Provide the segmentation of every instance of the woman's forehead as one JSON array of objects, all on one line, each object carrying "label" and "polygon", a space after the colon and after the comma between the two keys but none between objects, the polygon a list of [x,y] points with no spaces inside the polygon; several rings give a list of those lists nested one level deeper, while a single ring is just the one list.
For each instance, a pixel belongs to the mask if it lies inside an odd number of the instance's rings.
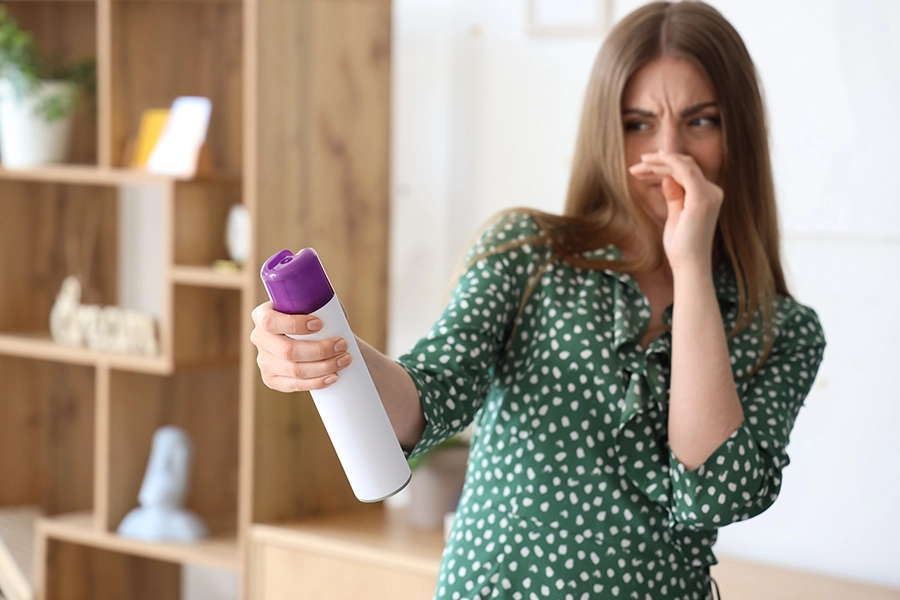
[{"label": "woman's forehead", "polygon": [[622,99],[624,108],[641,108],[650,109],[667,105],[682,108],[716,100],[715,96],[706,74],[689,60],[664,57],[650,62],[637,71],[631,78],[625,88]]}]

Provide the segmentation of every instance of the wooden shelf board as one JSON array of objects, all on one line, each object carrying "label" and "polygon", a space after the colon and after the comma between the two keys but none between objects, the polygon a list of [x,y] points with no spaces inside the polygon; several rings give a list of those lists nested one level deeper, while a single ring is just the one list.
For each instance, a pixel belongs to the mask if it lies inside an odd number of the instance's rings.
[{"label": "wooden shelf board", "polygon": [[176,284],[229,289],[243,289],[246,283],[245,272],[228,273],[216,271],[209,267],[179,265],[172,268],[172,279]]},{"label": "wooden shelf board", "polygon": [[[0,584],[6,591],[7,596],[12,600],[29,599],[34,597],[34,525],[42,513],[39,507],[34,506],[0,508]],[[4,598],[0,593],[0,599]]]},{"label": "wooden shelf board", "polygon": [[762,598],[773,600],[784,600],[796,598],[815,598],[819,600],[842,600],[850,598],[857,600],[899,600],[900,590],[874,585],[864,582],[835,577],[830,574],[790,568],[751,561],[735,557],[718,555],[718,564],[711,567],[710,573],[729,600],[748,600]]},{"label": "wooden shelf board", "polygon": [[[58,164],[26,169],[7,169],[0,167],[0,179],[90,185],[114,186],[133,185],[167,185],[173,183],[186,183],[221,184],[238,183],[241,179],[239,175],[221,174],[188,180],[178,179],[170,176],[151,173],[135,169],[98,167],[93,165]],[[56,1],[75,1],[73,0],[52,0]]]},{"label": "wooden shelf board", "polygon": [[0,355],[4,355],[71,364],[93,366],[108,366],[123,370],[159,374],[170,374],[172,370],[171,361],[165,357],[145,357],[94,351],[89,349],[63,346],[54,342],[47,332],[18,332],[16,333],[0,333]]},{"label": "wooden shelf board", "polygon": [[253,541],[296,549],[313,549],[319,554],[351,559],[385,567],[397,567],[431,576],[437,575],[444,546],[443,531],[417,528],[409,523],[404,509],[373,507],[346,513],[333,514],[309,520],[253,525]]},{"label": "wooden shelf board", "polygon": [[195,4],[216,3],[233,4],[237,4],[241,2],[241,0],[113,0],[114,3],[126,3],[149,2],[157,3],[164,2],[172,3]]},{"label": "wooden shelf board", "polygon": [[95,527],[94,515],[90,513],[75,513],[39,519],[37,527],[40,534],[53,539],[120,553],[173,563],[199,565],[240,573],[241,569],[240,553],[236,534],[232,532],[214,535],[207,540],[195,544],[161,543],[147,542],[123,538],[114,533],[100,530]]}]

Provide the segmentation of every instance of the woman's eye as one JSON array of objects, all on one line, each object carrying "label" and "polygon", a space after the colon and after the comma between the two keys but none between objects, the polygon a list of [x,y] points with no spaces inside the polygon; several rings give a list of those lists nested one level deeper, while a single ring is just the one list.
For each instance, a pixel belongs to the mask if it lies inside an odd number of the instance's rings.
[{"label": "woman's eye", "polygon": [[637,121],[633,121],[625,124],[625,131],[641,131],[647,126],[647,122]]},{"label": "woman's eye", "polygon": [[690,123],[691,125],[701,127],[720,124],[720,117],[699,117],[694,119]]}]

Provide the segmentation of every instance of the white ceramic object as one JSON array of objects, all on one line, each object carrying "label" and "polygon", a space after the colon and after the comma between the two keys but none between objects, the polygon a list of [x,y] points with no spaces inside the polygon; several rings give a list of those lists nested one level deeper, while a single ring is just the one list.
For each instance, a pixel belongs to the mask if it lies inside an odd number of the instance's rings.
[{"label": "white ceramic object", "polygon": [[187,494],[192,454],[192,446],[189,438],[183,430],[173,426],[163,426],[155,433],[149,462],[139,495],[140,507],[129,512],[118,528],[120,536],[148,541],[192,542],[207,538],[209,533],[203,522],[193,513],[183,507]]},{"label": "white ceramic object", "polygon": [[444,525],[447,512],[455,510],[463,488],[469,450],[467,445],[447,448],[435,449],[428,453],[414,471],[411,485],[410,502],[407,513],[411,524],[420,528],[440,530]]},{"label": "white ceramic object", "polygon": [[249,254],[251,235],[251,225],[249,213],[244,204],[236,203],[230,208],[227,219],[226,232],[226,243],[230,258],[239,265],[243,265],[246,261]]},{"label": "white ceramic object", "polygon": [[50,314],[50,329],[53,340],[60,345],[87,347],[99,351],[133,354],[145,356],[156,356],[159,352],[156,335],[156,326],[152,316],[138,311],[121,309],[113,306],[81,305],[81,285],[77,277],[69,276],[63,282],[59,293]]},{"label": "white ceramic object", "polygon": [[52,163],[67,162],[69,151],[73,118],[72,114],[50,123],[34,111],[47,96],[73,93],[70,84],[59,81],[43,82],[36,93],[21,97],[15,92],[12,82],[3,78],[0,82],[0,162],[6,169],[27,168]]},{"label": "white ceramic object", "polygon": [[447,542],[451,533],[456,513],[457,512],[447,512],[444,517],[444,541]]}]

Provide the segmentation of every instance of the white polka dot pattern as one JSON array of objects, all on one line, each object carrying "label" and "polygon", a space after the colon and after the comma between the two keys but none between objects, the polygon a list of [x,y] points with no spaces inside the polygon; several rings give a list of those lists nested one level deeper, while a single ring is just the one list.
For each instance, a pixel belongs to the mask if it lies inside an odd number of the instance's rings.
[{"label": "white polka dot pattern", "polygon": [[[737,379],[755,364],[762,331],[760,316],[728,344],[746,422],[697,470],[688,473],[668,447],[666,431],[672,335],[664,333],[642,350],[639,341],[650,320],[650,305],[632,276],[608,270],[590,271],[552,261],[530,295],[515,330],[512,325],[528,280],[550,256],[548,247],[527,245],[502,251],[478,261],[460,279],[446,308],[426,337],[399,359],[417,385],[428,425],[410,456],[418,456],[476,420],[464,493],[442,562],[435,598],[708,598],[708,567],[716,562],[712,551],[718,527],[755,516],[773,503],[780,489],[782,469],[789,463],[785,450],[795,418],[815,378],[826,344],[816,312],[787,297],[778,297],[775,348],[764,366],[748,380]],[[494,223],[470,251],[469,257],[540,231],[530,216],[512,213]],[[730,265],[715,272],[716,291],[727,332],[737,319],[737,291]],[[584,254],[589,257],[622,258],[613,245]],[[672,305],[663,314],[664,323],[671,324]]]}]

